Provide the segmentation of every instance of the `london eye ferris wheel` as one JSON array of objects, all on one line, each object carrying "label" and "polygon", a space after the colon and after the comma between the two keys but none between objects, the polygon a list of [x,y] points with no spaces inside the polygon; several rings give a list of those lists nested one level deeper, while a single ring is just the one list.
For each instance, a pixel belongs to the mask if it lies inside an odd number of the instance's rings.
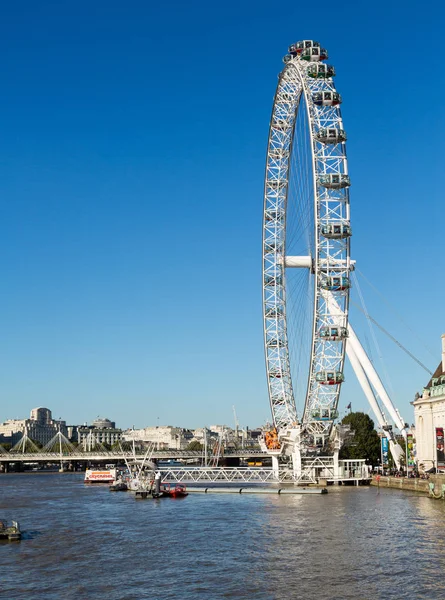
[{"label": "london eye ferris wheel", "polygon": [[325,62],[328,58],[327,52],[317,41],[305,40],[290,46],[275,94],[269,132],[264,190],[263,251],[263,307],[264,339],[268,388],[274,424],[278,430],[300,424],[307,447],[324,448],[338,412],[338,405],[343,375],[346,339],[348,335],[348,311],[351,264],[350,255],[350,236],[349,179],[346,152],[346,136],[340,109],[342,99],[334,84],[335,68]]}]

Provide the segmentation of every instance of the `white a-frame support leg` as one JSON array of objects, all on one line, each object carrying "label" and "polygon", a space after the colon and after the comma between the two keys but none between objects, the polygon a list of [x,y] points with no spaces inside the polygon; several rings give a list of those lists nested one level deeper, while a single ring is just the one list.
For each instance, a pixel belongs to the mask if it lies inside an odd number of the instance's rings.
[{"label": "white a-frame support leg", "polygon": [[346,343],[347,347],[351,346],[359,361],[369,381],[376,391],[395,424],[405,438],[406,439],[406,433],[405,424],[395,408],[370,360],[358,339],[351,325],[348,323],[348,329],[349,337]]},{"label": "white a-frame support leg", "polygon": [[[347,343],[346,348],[346,352],[354,371],[365,395],[373,411],[379,425],[382,429],[386,425],[386,421],[382,412],[363,368],[355,353],[353,346]],[[398,469],[400,469],[401,464],[400,459],[403,451],[399,444],[395,443],[391,432],[384,429],[383,430],[388,440],[391,453]]]},{"label": "white a-frame support leg", "polygon": [[[375,369],[357,337],[350,323],[348,323],[348,332],[349,336],[346,345],[346,352],[360,384],[368,400],[380,426],[383,428],[386,422],[371,385],[373,386],[398,429],[399,429],[406,440],[406,432],[405,425],[387,393]],[[342,326],[344,322],[344,315],[331,293],[327,297],[327,302],[331,315],[338,326]],[[384,430],[385,434],[389,441],[390,449],[398,468],[400,468],[400,458],[403,453],[402,448],[394,442],[394,439],[390,432]]]},{"label": "white a-frame support leg", "polygon": [[[402,432],[402,435],[406,438],[405,424],[392,403],[376,371],[349,322],[348,323],[348,332],[349,336],[345,346],[351,346],[369,382],[374,388],[398,429]],[[332,294],[328,293],[326,297],[327,303],[329,310],[337,325],[342,326],[344,319],[344,314]]]}]

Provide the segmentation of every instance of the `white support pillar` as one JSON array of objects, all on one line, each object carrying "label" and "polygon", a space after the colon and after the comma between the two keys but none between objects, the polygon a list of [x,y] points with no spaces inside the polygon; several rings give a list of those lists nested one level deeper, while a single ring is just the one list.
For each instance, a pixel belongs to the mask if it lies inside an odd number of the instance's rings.
[{"label": "white support pillar", "polygon": [[293,472],[295,477],[301,477],[302,470],[301,455],[300,447],[299,446],[294,448],[294,450],[292,454]]},{"label": "white support pillar", "polygon": [[350,345],[347,340],[346,345],[346,352],[356,376],[365,395],[373,411],[379,426],[383,428],[386,423],[385,419],[381,411],[372,389],[360,362],[357,357],[352,345]]},{"label": "white support pillar", "polygon": [[375,369],[359,341],[351,325],[348,323],[349,338],[347,344],[352,346],[361,364],[364,371],[380,397],[385,407],[396,425],[400,430],[406,440],[406,435],[405,424],[396,410],[385,389]]},{"label": "white support pillar", "polygon": [[272,458],[272,470],[274,479],[279,480],[279,460],[277,456],[273,455]]},{"label": "white support pillar", "polygon": [[[367,378],[374,388],[381,399],[384,405],[397,427],[406,439],[407,434],[405,428],[405,424],[396,410],[383,385],[375,369],[361,344],[350,323],[348,321],[348,330],[349,336],[347,342],[347,350],[351,346]],[[341,310],[332,294],[327,294],[327,302],[331,313],[334,318],[339,319],[342,314]]]},{"label": "white support pillar", "polygon": [[403,451],[399,445],[394,443],[391,433],[382,428],[386,425],[386,421],[380,408],[362,365],[357,356],[352,345],[351,346],[348,341],[346,344],[346,352],[361,387],[374,413],[378,423],[388,440],[391,453],[398,469],[400,469],[400,456]]},{"label": "white support pillar", "polygon": [[339,459],[339,449],[335,448],[334,451],[333,457],[334,463],[334,478],[338,480],[340,478]]}]

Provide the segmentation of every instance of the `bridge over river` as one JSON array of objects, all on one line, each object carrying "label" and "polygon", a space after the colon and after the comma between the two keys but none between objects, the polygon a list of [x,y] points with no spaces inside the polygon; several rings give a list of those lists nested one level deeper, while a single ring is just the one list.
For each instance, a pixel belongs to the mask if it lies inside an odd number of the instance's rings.
[{"label": "bridge over river", "polygon": [[[0,463],[68,463],[78,462],[83,463],[87,462],[92,463],[124,463],[126,459],[129,462],[142,462],[146,457],[146,453],[139,452],[101,451],[78,451],[69,453],[61,452],[8,452],[0,453]],[[150,456],[150,460],[154,460],[200,461],[204,462],[204,456],[202,451],[175,450],[165,450],[161,451],[154,451]],[[245,460],[251,459],[256,460],[261,460],[268,457],[267,453],[260,450],[243,450],[225,451],[223,455],[218,457],[211,455],[206,456],[208,462],[217,460],[223,458]]]}]

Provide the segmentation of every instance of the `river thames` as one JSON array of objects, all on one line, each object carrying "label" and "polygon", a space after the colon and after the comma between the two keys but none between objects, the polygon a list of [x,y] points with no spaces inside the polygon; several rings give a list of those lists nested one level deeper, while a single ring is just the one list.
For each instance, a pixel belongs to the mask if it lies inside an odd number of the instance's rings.
[{"label": "river thames", "polygon": [[11,599],[70,599],[127,600],[185,598],[190,599],[248,598],[261,600],[288,599],[430,599],[445,597],[445,507],[443,502],[412,493],[371,487],[347,488],[329,488],[328,495],[268,496],[228,494],[215,495],[191,494],[187,498],[138,501],[129,493],[110,493],[107,487],[88,487],[83,484],[83,474],[12,474],[0,476],[0,518],[18,520],[26,533],[22,542],[0,542],[0,598]]}]

